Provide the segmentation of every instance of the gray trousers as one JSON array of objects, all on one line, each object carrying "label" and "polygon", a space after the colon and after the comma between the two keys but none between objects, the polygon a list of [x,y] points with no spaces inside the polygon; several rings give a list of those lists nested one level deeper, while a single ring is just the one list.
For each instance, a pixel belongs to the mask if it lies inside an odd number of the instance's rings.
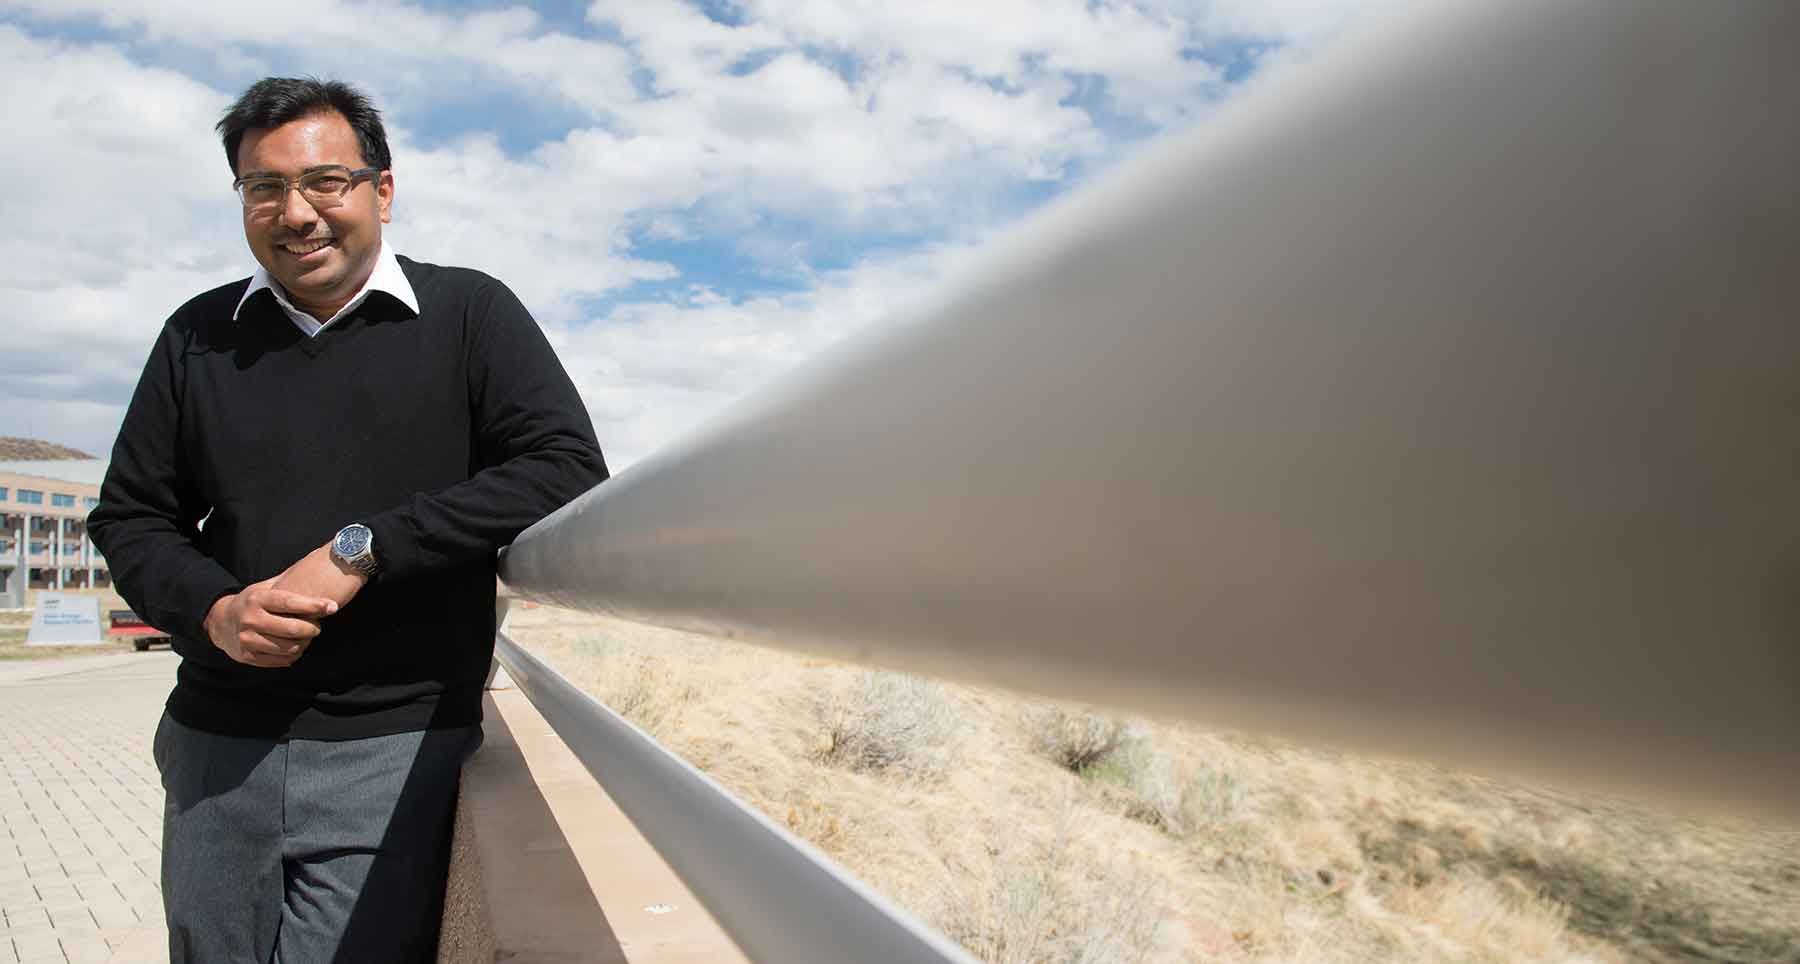
[{"label": "gray trousers", "polygon": [[153,752],[166,794],[161,875],[172,962],[273,962],[279,964],[430,961],[435,955],[460,767],[480,741],[480,726],[415,732],[351,741],[282,741],[214,735],[183,726],[164,714],[155,736]]}]

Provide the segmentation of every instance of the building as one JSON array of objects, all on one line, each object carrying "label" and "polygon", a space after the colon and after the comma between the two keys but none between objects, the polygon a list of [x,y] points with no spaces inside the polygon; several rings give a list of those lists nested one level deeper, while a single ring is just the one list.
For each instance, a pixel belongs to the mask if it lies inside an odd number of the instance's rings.
[{"label": "building", "polygon": [[0,576],[5,582],[0,594],[0,608],[24,608],[28,589],[104,589],[112,586],[106,562],[88,537],[86,516],[97,503],[106,462],[90,459],[0,461]]}]

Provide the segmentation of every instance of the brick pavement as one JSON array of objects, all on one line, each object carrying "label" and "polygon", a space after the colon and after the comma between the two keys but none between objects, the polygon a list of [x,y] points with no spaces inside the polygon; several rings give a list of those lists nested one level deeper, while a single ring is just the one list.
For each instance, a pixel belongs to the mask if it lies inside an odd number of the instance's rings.
[{"label": "brick pavement", "polygon": [[150,752],[151,738],[178,661],[171,652],[161,651],[0,664],[0,840],[0,964],[82,964],[86,962],[167,960],[158,879],[162,793]]}]

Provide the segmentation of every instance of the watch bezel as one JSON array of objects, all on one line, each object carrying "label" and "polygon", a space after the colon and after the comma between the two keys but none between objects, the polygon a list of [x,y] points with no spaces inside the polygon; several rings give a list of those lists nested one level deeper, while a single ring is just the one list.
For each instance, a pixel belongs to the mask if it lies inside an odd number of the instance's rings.
[{"label": "watch bezel", "polygon": [[354,523],[341,528],[332,541],[332,554],[342,561],[366,575],[373,575],[377,566],[372,552],[373,532],[366,524]]}]

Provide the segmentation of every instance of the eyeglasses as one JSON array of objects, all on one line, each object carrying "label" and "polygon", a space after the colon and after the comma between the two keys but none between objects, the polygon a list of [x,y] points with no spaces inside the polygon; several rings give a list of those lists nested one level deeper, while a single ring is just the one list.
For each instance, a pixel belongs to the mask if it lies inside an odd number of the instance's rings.
[{"label": "eyeglasses", "polygon": [[290,186],[299,190],[308,203],[321,210],[340,206],[351,189],[358,183],[378,174],[381,168],[367,167],[353,170],[343,165],[328,165],[311,169],[295,178],[289,179],[273,175],[255,175],[240,177],[233,181],[233,187],[240,197],[246,210],[253,213],[271,213],[284,204]]}]

